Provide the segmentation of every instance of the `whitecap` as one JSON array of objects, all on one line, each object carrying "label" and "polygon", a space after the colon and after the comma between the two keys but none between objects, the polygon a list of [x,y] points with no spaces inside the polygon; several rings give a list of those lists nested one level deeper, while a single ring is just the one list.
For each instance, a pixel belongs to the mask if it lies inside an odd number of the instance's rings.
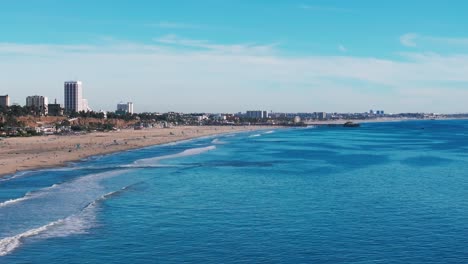
[{"label": "whitecap", "polygon": [[74,234],[81,234],[86,232],[86,230],[90,228],[92,223],[88,220],[95,217],[89,212],[84,213],[79,215],[73,215],[69,217],[51,222],[45,225],[35,228],[29,230],[14,236],[7,237],[0,240],[0,256],[4,256],[10,253],[21,245],[24,240],[28,238],[35,237],[45,238],[54,237],[61,237],[68,236]]},{"label": "whitecap", "polygon": [[210,143],[215,144],[226,144],[227,142],[219,140],[220,139],[216,138]]},{"label": "whitecap", "polygon": [[34,228],[13,236],[6,237],[0,240],[0,256],[4,256],[9,254],[20,246],[26,239],[31,238],[45,239],[55,237],[63,237],[80,234],[86,234],[90,228],[94,227],[96,223],[96,209],[98,204],[103,201],[119,193],[127,190],[134,185],[141,183],[139,182],[122,188],[116,191],[107,193],[85,206],[79,213],[60,219],[51,222],[42,226]]},{"label": "whitecap", "polygon": [[12,199],[4,201],[5,202],[0,202],[0,208],[3,207],[11,205],[24,201],[34,198],[36,198],[44,194],[43,190],[44,191],[50,190],[59,186],[59,184],[52,184],[54,185],[35,191],[27,192],[23,197],[17,198]]},{"label": "whitecap", "polygon": [[216,149],[216,146],[213,145],[211,146],[197,148],[193,148],[185,150],[179,153],[168,155],[150,158],[142,159],[135,161],[134,164],[138,166],[152,164],[156,163],[161,160],[168,159],[178,158],[188,156],[198,155],[203,153],[209,151]]}]

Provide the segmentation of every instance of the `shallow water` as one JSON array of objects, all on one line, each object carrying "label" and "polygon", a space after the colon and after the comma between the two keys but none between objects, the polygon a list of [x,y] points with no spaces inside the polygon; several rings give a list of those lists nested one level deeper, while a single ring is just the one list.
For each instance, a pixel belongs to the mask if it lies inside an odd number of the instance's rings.
[{"label": "shallow water", "polygon": [[312,128],[265,131],[201,139],[92,158],[63,169],[52,169],[18,174],[0,181],[0,263],[318,263],[468,263],[468,170],[468,121],[420,121],[412,122],[364,124],[361,128]]}]

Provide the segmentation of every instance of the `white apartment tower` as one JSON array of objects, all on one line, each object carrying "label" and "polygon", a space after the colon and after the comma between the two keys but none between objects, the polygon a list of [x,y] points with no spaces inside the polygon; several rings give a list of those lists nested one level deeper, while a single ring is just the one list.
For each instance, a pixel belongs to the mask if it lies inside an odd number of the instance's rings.
[{"label": "white apartment tower", "polygon": [[74,112],[72,111],[79,112],[85,110],[83,107],[83,99],[82,82],[80,81],[68,81],[64,83],[64,106],[65,112]]},{"label": "white apartment tower", "polygon": [[26,99],[26,106],[36,108],[40,110],[42,114],[47,115],[48,113],[48,98],[44,96],[35,95],[33,96],[28,96]]}]

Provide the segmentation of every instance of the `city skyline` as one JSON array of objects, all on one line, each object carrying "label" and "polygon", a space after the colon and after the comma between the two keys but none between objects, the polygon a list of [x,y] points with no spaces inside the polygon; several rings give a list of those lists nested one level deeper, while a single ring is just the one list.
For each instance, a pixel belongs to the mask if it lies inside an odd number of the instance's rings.
[{"label": "city skyline", "polygon": [[[21,103],[28,95],[37,94],[61,101],[64,80],[79,79],[86,84],[86,97],[94,110],[114,110],[116,103],[122,100],[136,102],[136,112],[164,112],[168,111],[191,112],[236,112],[248,109],[266,109],[281,112],[365,112],[369,109],[384,109],[388,112],[428,112],[449,113],[468,112],[465,101],[468,96],[468,43],[465,29],[468,23],[463,19],[468,6],[465,2],[455,1],[448,5],[441,2],[429,1],[396,2],[389,3],[326,1],[245,1],[229,2],[203,1],[162,3],[121,1],[113,4],[113,9],[105,13],[108,2],[79,1],[67,3],[54,1],[45,1],[25,7],[15,2],[4,3],[0,15],[0,29],[3,33],[0,37],[0,70],[5,73],[0,79],[0,94],[10,94],[12,102]],[[63,15],[70,9],[74,9],[74,17]]]}]

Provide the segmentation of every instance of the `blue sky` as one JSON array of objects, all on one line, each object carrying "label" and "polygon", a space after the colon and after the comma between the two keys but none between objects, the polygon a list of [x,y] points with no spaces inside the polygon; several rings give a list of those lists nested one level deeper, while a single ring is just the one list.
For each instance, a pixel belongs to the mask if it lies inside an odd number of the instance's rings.
[{"label": "blue sky", "polygon": [[468,112],[465,101],[468,96],[468,20],[466,16],[468,5],[467,1],[451,1],[449,6],[445,1],[341,1],[287,0],[163,1],[86,1],[1,1],[0,14],[0,94],[10,93],[14,101],[23,104],[27,95],[40,94],[62,102],[62,82],[69,79],[80,79],[84,82],[85,95],[94,109],[112,110],[118,101],[133,101],[137,111],[234,112],[256,109],[294,112],[319,111],[359,112],[380,108],[393,112]]}]

